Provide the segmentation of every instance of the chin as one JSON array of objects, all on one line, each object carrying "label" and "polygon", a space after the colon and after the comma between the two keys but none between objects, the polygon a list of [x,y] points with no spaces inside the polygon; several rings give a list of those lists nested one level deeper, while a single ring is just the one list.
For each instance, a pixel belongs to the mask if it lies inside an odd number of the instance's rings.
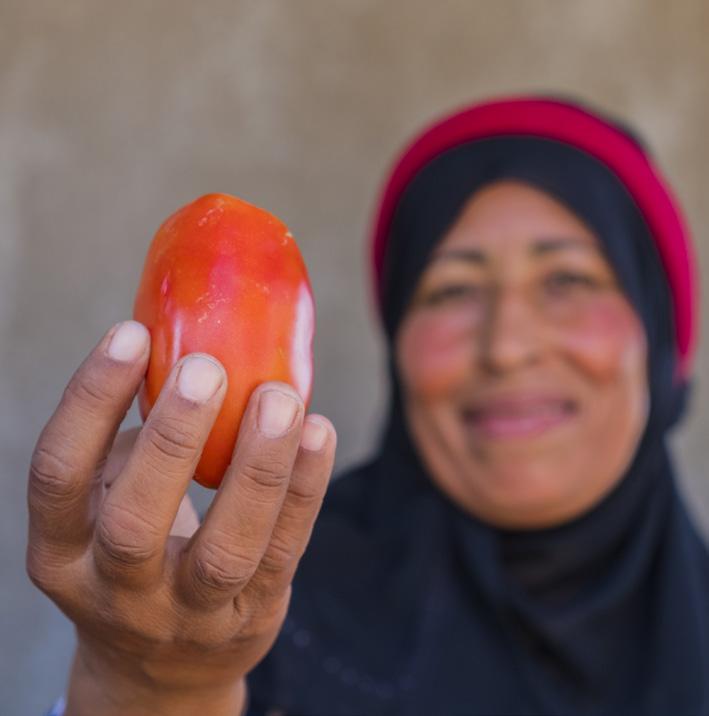
[{"label": "chin", "polygon": [[[530,469],[529,465],[509,465],[493,471],[486,469],[484,479],[477,484],[468,484],[466,491],[468,497],[466,501],[471,511],[487,523],[506,528],[538,528],[555,526],[572,519],[591,507],[588,495],[584,495],[580,484],[575,491],[568,481],[569,475],[578,474],[578,469],[545,463]],[[481,479],[484,474],[478,473]]]}]

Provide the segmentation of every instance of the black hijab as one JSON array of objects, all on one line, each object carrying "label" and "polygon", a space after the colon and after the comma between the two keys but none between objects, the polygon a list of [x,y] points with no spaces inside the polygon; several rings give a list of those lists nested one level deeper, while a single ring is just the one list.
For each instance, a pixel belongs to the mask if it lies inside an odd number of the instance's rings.
[{"label": "black hijab", "polygon": [[[326,716],[350,715],[597,714],[672,716],[709,714],[709,555],[689,519],[675,485],[665,436],[682,414],[687,385],[676,377],[670,291],[652,238],[640,212],[620,181],[603,164],[569,145],[534,137],[502,137],[464,144],[440,155],[420,171],[403,193],[392,224],[383,273],[383,317],[388,340],[391,399],[386,428],[375,457],[334,481],[297,575],[289,615],[273,650],[249,678],[253,715],[277,706],[281,713]],[[565,203],[597,233],[629,299],[642,320],[647,336],[650,415],[632,464],[615,489],[589,512],[560,527],[532,531],[499,530],[465,513],[434,486],[417,453],[406,426],[392,352],[394,337],[428,256],[471,195],[487,183],[510,177],[543,189]]]}]

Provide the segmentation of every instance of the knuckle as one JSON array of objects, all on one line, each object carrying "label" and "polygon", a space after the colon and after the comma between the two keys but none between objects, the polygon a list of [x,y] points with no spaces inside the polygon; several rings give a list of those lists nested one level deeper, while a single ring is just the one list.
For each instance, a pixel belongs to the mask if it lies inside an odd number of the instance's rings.
[{"label": "knuckle", "polygon": [[25,566],[27,575],[33,585],[50,597],[55,598],[61,590],[61,585],[63,581],[64,564],[56,556],[51,554],[46,548],[41,548],[36,542],[30,542],[27,548]]},{"label": "knuckle", "polygon": [[255,561],[247,557],[238,555],[214,542],[210,542],[201,546],[194,562],[194,577],[198,587],[224,592],[231,592],[238,591],[243,587],[255,570],[257,565]]},{"label": "knuckle", "polygon": [[125,506],[115,503],[105,506],[104,511],[97,525],[95,535],[96,545],[102,557],[116,565],[124,567],[134,567],[145,563],[156,555],[156,546],[159,542],[159,533],[156,527],[137,512]]},{"label": "knuckle", "polygon": [[51,582],[45,570],[40,565],[32,564],[28,562],[26,568],[26,572],[31,583],[38,589],[45,594],[49,592],[51,588]]},{"label": "knuckle", "polygon": [[248,640],[270,636],[279,631],[285,619],[291,590],[290,584],[277,593],[271,594],[259,593],[258,596],[244,594],[234,600],[234,616],[240,638]]},{"label": "knuckle", "polygon": [[70,400],[75,400],[84,405],[91,411],[97,412],[103,409],[105,405],[114,401],[115,397],[114,393],[110,388],[107,382],[105,382],[97,375],[89,371],[84,371],[76,374],[69,382],[64,393],[64,398]]},{"label": "knuckle", "polygon": [[31,459],[29,473],[30,494],[31,498],[45,498],[51,502],[57,499],[65,499],[72,496],[75,489],[71,479],[74,468],[54,449],[47,446],[37,446],[34,451]]},{"label": "knuckle", "polygon": [[45,593],[50,589],[52,581],[50,570],[48,570],[44,562],[35,550],[28,550],[26,561],[26,572],[32,584]]},{"label": "knuckle", "polygon": [[295,517],[303,513],[308,513],[319,507],[323,500],[323,495],[318,492],[295,488],[292,485],[289,489],[287,504],[282,508]]},{"label": "knuckle", "polygon": [[276,489],[281,487],[288,479],[290,472],[290,467],[284,460],[274,456],[268,456],[257,461],[254,460],[244,463],[241,469],[242,475],[250,482],[261,488],[268,489]]},{"label": "knuckle", "polygon": [[261,568],[270,573],[282,571],[301,557],[300,551],[295,544],[284,537],[277,537],[275,534],[268,548],[261,561]]},{"label": "knuckle", "polygon": [[182,420],[162,416],[154,419],[145,425],[144,430],[147,441],[159,455],[172,461],[191,461],[199,448],[199,441],[193,430]]}]

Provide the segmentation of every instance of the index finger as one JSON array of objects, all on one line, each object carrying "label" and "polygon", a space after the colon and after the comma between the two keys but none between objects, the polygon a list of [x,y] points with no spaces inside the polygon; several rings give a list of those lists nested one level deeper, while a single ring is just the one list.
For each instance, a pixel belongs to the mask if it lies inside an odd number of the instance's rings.
[{"label": "index finger", "polygon": [[190,354],[178,361],[169,374],[124,466],[107,493],[97,518],[94,537],[96,563],[99,569],[108,571],[112,578],[135,579],[159,578],[164,562],[166,541],[185,492],[194,474],[204,446],[226,394],[227,377],[224,369],[214,358],[205,354]]},{"label": "index finger", "polygon": [[136,321],[124,321],[107,332],[72,376],[56,409],[41,433],[31,458],[28,491],[31,536],[57,544],[84,544],[89,541],[91,531],[89,512],[95,476],[109,450],[119,426],[133,399],[146,368],[150,341],[148,330]]}]

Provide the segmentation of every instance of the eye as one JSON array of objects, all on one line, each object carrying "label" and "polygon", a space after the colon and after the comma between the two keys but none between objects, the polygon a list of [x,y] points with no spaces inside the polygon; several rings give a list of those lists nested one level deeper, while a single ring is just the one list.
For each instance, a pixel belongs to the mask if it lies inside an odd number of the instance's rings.
[{"label": "eye", "polygon": [[482,297],[483,291],[481,287],[470,284],[452,284],[433,290],[423,297],[423,301],[426,305],[433,306],[446,302],[462,299],[477,299]]},{"label": "eye", "polygon": [[545,287],[554,293],[563,293],[577,288],[596,289],[600,287],[600,282],[591,275],[578,272],[568,271],[557,271],[547,276],[544,282]]}]

